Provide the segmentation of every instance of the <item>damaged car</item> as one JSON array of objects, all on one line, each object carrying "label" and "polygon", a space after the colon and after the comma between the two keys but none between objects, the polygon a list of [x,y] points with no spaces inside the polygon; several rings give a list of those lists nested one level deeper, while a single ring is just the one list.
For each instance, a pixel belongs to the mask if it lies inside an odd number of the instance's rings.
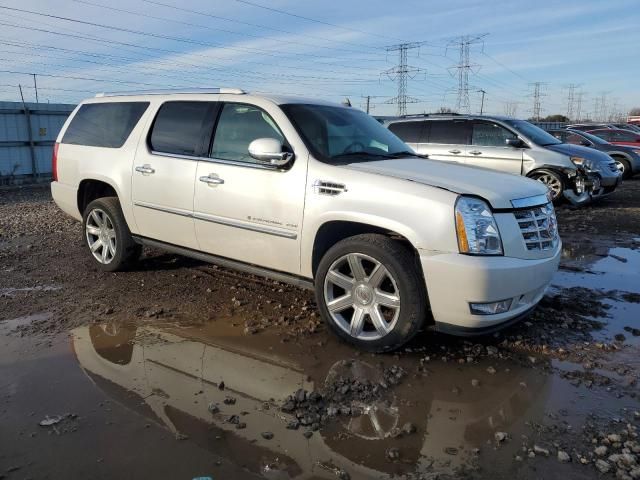
[{"label": "damaged car", "polygon": [[583,146],[565,144],[545,131],[527,121],[497,116],[483,116],[448,114],[429,114],[386,119],[382,123],[420,154],[426,154],[432,160],[455,162],[526,176],[546,184],[555,203],[565,199],[578,206],[612,193],[621,182],[622,176],[613,159],[606,154]]}]

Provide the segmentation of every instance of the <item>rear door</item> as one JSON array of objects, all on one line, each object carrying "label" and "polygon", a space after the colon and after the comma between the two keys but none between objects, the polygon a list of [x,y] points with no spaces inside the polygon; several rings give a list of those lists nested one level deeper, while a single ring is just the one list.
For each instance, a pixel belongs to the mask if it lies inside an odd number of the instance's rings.
[{"label": "rear door", "polygon": [[189,248],[197,248],[193,212],[194,185],[199,157],[205,154],[209,143],[217,106],[216,102],[186,101],[168,101],[161,105],[151,127],[148,137],[142,140],[138,148],[134,165],[132,185],[132,195],[134,214],[139,231],[142,236]]},{"label": "rear door", "polygon": [[424,133],[423,133],[426,121],[421,120],[413,120],[409,121],[403,121],[390,124],[388,129],[417,152],[420,153],[419,150],[424,141]]},{"label": "rear door", "polygon": [[470,122],[466,120],[428,120],[422,132],[425,140],[419,147],[418,153],[424,154],[428,154],[430,159],[445,161],[464,163],[470,138]]},{"label": "rear door", "polygon": [[506,144],[506,139],[518,139],[517,135],[504,127],[492,121],[476,120],[472,122],[471,146],[467,150],[466,164],[478,166],[508,173],[521,174],[522,170],[523,152],[523,148],[515,148]]}]

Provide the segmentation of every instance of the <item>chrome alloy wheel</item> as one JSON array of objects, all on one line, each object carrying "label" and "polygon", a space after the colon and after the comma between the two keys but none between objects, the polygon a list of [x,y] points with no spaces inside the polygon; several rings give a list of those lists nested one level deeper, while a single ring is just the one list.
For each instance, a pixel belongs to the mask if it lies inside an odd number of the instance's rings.
[{"label": "chrome alloy wheel", "polygon": [[87,218],[85,230],[88,245],[92,254],[97,261],[102,264],[109,264],[115,256],[117,247],[116,232],[112,220],[104,210],[95,208],[91,211]]},{"label": "chrome alloy wheel", "polygon": [[562,183],[560,179],[554,175],[545,173],[543,173],[536,177],[536,180],[544,183],[551,192],[554,200],[561,194],[562,190]]},{"label": "chrome alloy wheel", "polygon": [[624,176],[625,172],[625,163],[617,159],[614,159],[617,169],[620,171],[623,176]]},{"label": "chrome alloy wheel", "polygon": [[351,336],[361,340],[377,340],[383,337],[393,330],[400,314],[400,293],[396,281],[385,266],[377,260],[369,256],[358,253],[349,253],[335,260],[327,272],[324,282],[324,300],[329,313],[334,323]]}]

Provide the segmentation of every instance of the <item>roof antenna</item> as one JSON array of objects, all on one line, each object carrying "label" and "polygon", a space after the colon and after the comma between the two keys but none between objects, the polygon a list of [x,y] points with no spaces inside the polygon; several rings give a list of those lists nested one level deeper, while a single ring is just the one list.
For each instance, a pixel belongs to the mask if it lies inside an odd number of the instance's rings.
[{"label": "roof antenna", "polygon": [[343,105],[347,107],[352,107],[352,105],[349,98],[347,97],[346,96],[342,102],[342,106]]}]

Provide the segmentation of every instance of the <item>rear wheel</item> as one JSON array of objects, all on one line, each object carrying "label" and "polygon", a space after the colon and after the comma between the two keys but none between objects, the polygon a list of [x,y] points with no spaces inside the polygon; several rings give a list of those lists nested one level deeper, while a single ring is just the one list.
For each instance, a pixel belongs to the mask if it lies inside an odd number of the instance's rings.
[{"label": "rear wheel", "polygon": [[142,247],[134,242],[121,210],[117,197],[105,197],[93,201],[86,207],[83,217],[84,237],[92,259],[99,268],[106,271],[115,271],[127,269],[141,255]]},{"label": "rear wheel", "polygon": [[613,157],[614,160],[618,169],[622,174],[622,179],[627,179],[632,176],[632,172],[630,164],[627,159],[621,157]]},{"label": "rear wheel", "polygon": [[381,352],[397,349],[412,338],[423,325],[426,314],[426,294],[423,279],[416,266],[414,254],[401,243],[382,235],[367,234],[356,236],[340,241],[329,250],[320,262],[316,276],[316,297],[323,318],[331,330],[344,340],[368,351]]},{"label": "rear wheel", "polygon": [[562,177],[557,173],[550,170],[544,170],[542,171],[535,172],[529,177],[535,180],[539,181],[546,185],[550,192],[552,197],[552,202],[557,202],[562,199],[562,195],[564,191],[564,182]]}]

